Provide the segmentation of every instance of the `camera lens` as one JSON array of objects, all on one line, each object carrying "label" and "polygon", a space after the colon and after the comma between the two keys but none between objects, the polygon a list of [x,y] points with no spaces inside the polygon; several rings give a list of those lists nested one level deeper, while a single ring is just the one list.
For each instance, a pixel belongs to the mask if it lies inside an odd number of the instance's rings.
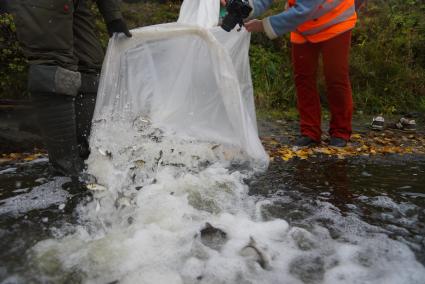
[{"label": "camera lens", "polygon": [[222,25],[221,26],[225,31],[229,32],[235,27],[238,22],[238,19],[232,15],[231,14],[227,14],[223,19]]}]

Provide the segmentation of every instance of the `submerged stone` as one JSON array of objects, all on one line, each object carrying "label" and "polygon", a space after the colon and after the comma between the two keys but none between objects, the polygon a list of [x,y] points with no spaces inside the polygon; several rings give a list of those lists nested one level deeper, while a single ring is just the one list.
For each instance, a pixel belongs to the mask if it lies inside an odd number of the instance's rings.
[{"label": "submerged stone", "polygon": [[201,237],[201,242],[206,246],[211,248],[212,249],[216,250],[220,250],[221,248],[227,240],[227,233],[220,229],[212,226],[211,224],[207,222],[204,228],[200,231]]}]

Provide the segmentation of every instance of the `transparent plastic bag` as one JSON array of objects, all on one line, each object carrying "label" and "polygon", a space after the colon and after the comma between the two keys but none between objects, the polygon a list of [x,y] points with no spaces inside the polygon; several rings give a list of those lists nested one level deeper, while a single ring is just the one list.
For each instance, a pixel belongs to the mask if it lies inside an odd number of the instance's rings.
[{"label": "transparent plastic bag", "polygon": [[[234,30],[228,33],[217,26],[219,14],[219,0],[184,0],[178,22],[145,27],[132,30],[133,37],[129,39],[123,36],[116,35],[110,40],[103,67],[95,112],[93,121],[111,121],[119,119],[128,121],[130,127],[133,120],[140,116],[147,117],[154,126],[171,132],[178,137],[189,137],[196,140],[214,142],[238,147],[258,166],[265,168],[268,164],[268,157],[262,146],[258,136],[248,55],[250,36],[245,30],[238,32]],[[91,138],[91,145],[102,145],[102,140],[114,138],[98,136],[95,131]]]}]

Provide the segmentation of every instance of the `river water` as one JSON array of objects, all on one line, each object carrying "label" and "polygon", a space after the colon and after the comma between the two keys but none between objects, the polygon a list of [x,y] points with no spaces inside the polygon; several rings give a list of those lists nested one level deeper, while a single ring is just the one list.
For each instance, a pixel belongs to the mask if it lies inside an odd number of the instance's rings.
[{"label": "river water", "polygon": [[64,178],[49,177],[46,158],[28,162],[0,166],[0,283],[422,283],[425,278],[425,159],[411,156],[391,156],[342,160],[320,158],[308,160],[273,161],[266,172],[255,171],[241,153],[221,145],[170,137],[158,130],[141,125],[136,136],[123,132],[120,127],[111,128],[100,125],[96,129],[127,144],[113,142],[96,145],[88,162],[88,170],[104,186],[93,186],[91,190],[82,191]]}]

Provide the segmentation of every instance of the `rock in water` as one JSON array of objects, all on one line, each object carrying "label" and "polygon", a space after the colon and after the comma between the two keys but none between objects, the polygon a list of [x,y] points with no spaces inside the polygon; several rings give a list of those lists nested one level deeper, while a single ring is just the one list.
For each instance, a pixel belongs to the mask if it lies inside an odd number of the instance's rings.
[{"label": "rock in water", "polygon": [[201,231],[201,240],[202,244],[215,250],[220,250],[221,248],[227,240],[227,234],[222,230],[218,228],[213,227],[210,223],[206,222],[205,226]]}]

